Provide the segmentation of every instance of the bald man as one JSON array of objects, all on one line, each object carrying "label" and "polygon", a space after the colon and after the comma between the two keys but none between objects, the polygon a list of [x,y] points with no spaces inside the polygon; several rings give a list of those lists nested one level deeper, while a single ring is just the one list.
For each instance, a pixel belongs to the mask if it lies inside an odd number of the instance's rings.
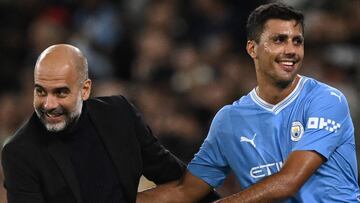
[{"label": "bald man", "polygon": [[105,97],[89,99],[91,88],[91,81],[88,77],[88,67],[86,58],[76,47],[64,44],[50,46],[39,56],[34,69],[34,99],[33,103],[35,111],[29,120],[18,130],[10,141],[4,146],[2,154],[2,161],[5,177],[4,184],[7,190],[8,203],[56,203],[82,203],[110,203],[135,202],[139,179],[142,174],[149,179],[159,184],[180,178],[185,166],[175,157],[161,146],[141,117],[137,110],[122,96]]}]

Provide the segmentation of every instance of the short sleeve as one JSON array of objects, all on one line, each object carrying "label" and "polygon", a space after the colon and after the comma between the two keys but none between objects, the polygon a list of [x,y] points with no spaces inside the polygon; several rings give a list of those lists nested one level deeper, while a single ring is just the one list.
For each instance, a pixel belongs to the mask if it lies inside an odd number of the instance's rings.
[{"label": "short sleeve", "polygon": [[231,131],[231,123],[228,121],[229,117],[227,112],[224,108],[217,113],[214,118],[211,124],[207,137],[203,143],[199,151],[195,156],[193,160],[188,164],[188,169],[193,175],[198,177],[206,182],[211,186],[215,188],[222,184],[227,175],[229,171],[229,167],[226,159],[223,153],[222,149],[223,145],[221,140],[225,138]]},{"label": "short sleeve", "polygon": [[327,160],[335,150],[335,149],[353,135],[354,130],[349,111],[348,104],[344,95],[339,90],[328,88],[314,93],[313,98],[308,104],[305,110],[305,117],[304,119],[306,124],[305,131],[303,136],[294,147],[292,151],[299,150],[313,150],[324,156]]}]

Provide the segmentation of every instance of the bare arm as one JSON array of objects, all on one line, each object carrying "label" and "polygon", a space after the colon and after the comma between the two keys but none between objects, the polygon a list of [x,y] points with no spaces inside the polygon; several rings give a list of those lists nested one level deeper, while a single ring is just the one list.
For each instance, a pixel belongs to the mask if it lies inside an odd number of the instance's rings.
[{"label": "bare arm", "polygon": [[213,189],[208,184],[199,178],[193,175],[187,170],[185,174],[180,181],[176,181],[161,185],[146,191],[138,193],[137,199],[136,203],[144,203],[155,202],[162,203],[169,202],[174,203],[178,202],[181,203],[194,202],[198,202],[202,198],[208,194]]},{"label": "bare arm", "polygon": [[268,177],[246,189],[240,192],[218,201],[216,203],[244,202],[275,202],[293,196],[308,179],[321,165],[324,161],[324,159],[321,155],[314,151],[295,151],[289,155],[288,159],[281,170],[277,173]]}]

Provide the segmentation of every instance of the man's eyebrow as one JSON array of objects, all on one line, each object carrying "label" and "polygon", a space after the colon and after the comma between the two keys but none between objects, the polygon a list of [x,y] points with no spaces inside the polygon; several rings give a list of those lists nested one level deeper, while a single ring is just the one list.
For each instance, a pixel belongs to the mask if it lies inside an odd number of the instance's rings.
[{"label": "man's eyebrow", "polygon": [[285,37],[289,36],[287,34],[279,33],[273,33],[269,36],[287,36]]},{"label": "man's eyebrow", "polygon": [[[61,86],[63,87],[58,87],[53,89],[54,93],[56,91],[70,91],[70,88],[67,86]],[[34,87],[37,88],[45,89],[45,88],[38,84],[34,84]]]},{"label": "man's eyebrow", "polygon": [[303,35],[297,35],[292,38],[296,38],[304,40],[304,39]]},{"label": "man's eyebrow", "polygon": [[295,38],[299,38],[304,39],[303,35],[299,34],[299,35],[290,36],[287,34],[280,33],[276,33],[270,36],[272,37],[276,37],[289,38],[290,37]]},{"label": "man's eyebrow", "polygon": [[276,34],[272,34],[271,37],[272,38],[278,38],[279,37],[284,38],[288,38],[290,37],[286,34],[278,33],[274,33]]},{"label": "man's eyebrow", "polygon": [[35,83],[34,86],[35,88],[39,88],[44,89],[41,85]]},{"label": "man's eyebrow", "polygon": [[62,86],[64,87],[59,87],[54,89],[54,91],[70,91],[70,88],[66,86]]}]

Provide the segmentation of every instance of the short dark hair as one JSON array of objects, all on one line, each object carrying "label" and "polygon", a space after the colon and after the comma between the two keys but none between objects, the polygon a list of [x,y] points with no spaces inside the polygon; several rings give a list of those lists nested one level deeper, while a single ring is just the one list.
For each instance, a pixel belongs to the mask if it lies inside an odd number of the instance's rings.
[{"label": "short dark hair", "polygon": [[264,24],[270,19],[293,20],[294,20],[298,23],[300,23],[302,27],[302,31],[304,32],[304,16],[300,11],[296,10],[292,7],[282,3],[276,2],[262,5],[258,7],[250,14],[248,18],[246,27],[247,33],[247,40],[254,40],[258,43],[264,28]]}]

